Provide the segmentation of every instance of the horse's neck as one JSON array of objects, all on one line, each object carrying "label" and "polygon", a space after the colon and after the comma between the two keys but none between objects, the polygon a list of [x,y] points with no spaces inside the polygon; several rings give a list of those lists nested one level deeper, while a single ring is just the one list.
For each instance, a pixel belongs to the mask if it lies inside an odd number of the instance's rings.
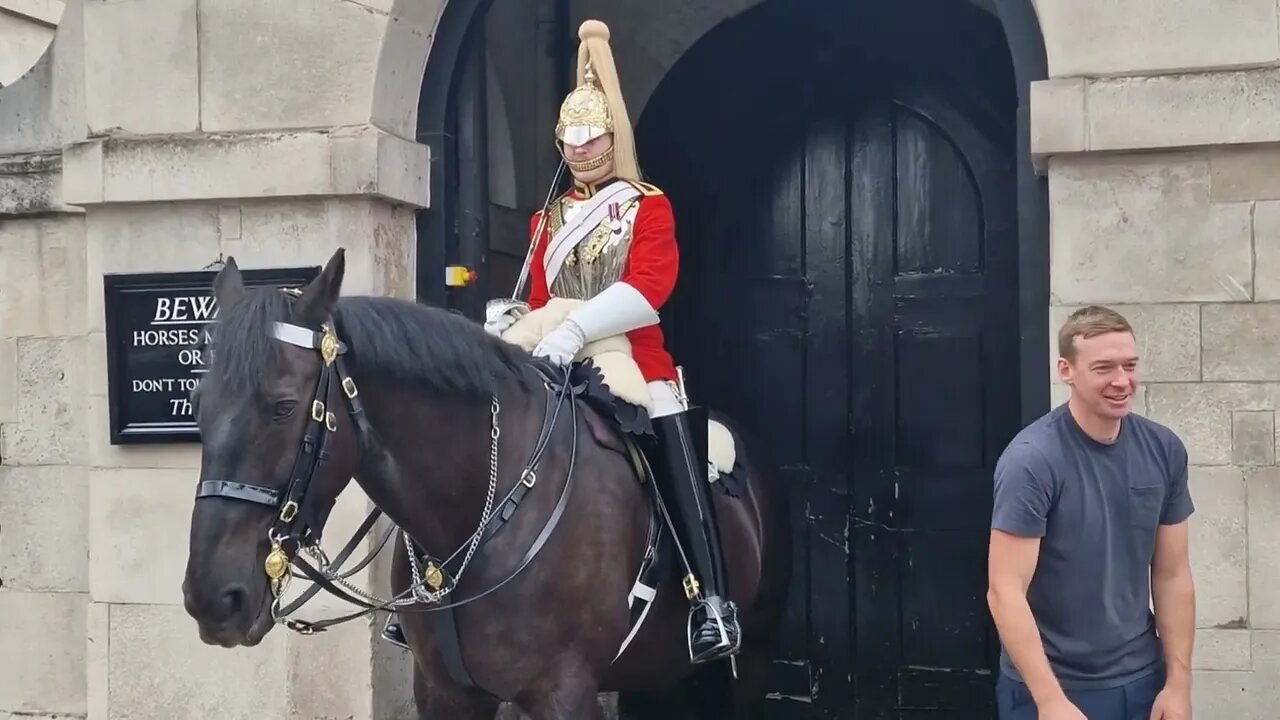
[{"label": "horse's neck", "polygon": [[[442,401],[367,380],[359,385],[373,433],[370,445],[364,449],[358,481],[373,501],[397,524],[425,546],[430,553],[448,553],[470,536],[484,507],[490,478],[491,408],[489,404]],[[500,416],[509,426],[516,418],[503,412]],[[501,439],[507,442],[510,435],[504,434]]]}]

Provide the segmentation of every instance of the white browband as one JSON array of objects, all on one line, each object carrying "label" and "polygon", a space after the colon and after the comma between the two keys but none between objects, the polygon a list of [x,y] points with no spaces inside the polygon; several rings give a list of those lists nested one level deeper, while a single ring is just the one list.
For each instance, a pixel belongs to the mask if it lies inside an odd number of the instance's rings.
[{"label": "white browband", "polygon": [[317,342],[318,333],[303,327],[287,323],[277,322],[274,325],[274,337],[290,344],[308,349],[318,349]]}]

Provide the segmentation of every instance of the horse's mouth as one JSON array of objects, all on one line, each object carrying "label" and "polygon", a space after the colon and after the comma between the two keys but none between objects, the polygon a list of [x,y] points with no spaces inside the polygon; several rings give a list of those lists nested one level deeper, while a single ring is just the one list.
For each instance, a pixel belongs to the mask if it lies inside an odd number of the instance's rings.
[{"label": "horse's mouth", "polygon": [[212,627],[203,623],[198,624],[198,631],[201,641],[208,645],[230,649],[238,647],[254,647],[260,644],[274,626],[274,620],[272,616],[270,599],[266,598],[260,604],[247,628],[243,622],[234,622]]}]

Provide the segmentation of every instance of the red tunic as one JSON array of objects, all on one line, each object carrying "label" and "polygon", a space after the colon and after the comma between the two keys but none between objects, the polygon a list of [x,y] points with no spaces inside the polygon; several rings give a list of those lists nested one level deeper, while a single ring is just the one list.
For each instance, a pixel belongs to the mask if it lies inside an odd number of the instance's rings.
[{"label": "red tunic", "polygon": [[[647,194],[640,197],[632,230],[633,235],[620,280],[633,286],[658,312],[671,295],[677,279],[679,262],[673,211],[669,198],[661,194]],[[665,348],[665,339],[659,324],[628,331],[626,335],[632,347],[633,357],[646,382],[657,380],[677,380],[673,359]],[[530,270],[530,294],[528,302],[532,309],[542,308],[551,297],[546,280],[545,256],[551,237],[549,226],[536,244]],[[531,218],[530,237],[536,232],[541,214],[541,210]],[[567,195],[578,200],[586,198],[575,186]]]}]

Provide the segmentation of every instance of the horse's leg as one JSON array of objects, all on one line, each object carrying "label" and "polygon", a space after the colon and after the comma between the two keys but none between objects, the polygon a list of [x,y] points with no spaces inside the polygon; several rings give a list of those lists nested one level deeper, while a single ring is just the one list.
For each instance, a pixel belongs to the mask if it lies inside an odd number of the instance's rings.
[{"label": "horse's leg", "polygon": [[415,662],[414,685],[415,702],[420,720],[436,720],[440,718],[448,718],[460,720],[494,720],[498,709],[499,703],[486,694],[473,690],[459,688],[447,679],[430,679],[420,666]]},{"label": "horse's leg", "polygon": [[599,683],[586,668],[586,663],[577,659],[565,658],[544,679],[517,696],[516,703],[532,720],[606,720],[598,701]]}]

